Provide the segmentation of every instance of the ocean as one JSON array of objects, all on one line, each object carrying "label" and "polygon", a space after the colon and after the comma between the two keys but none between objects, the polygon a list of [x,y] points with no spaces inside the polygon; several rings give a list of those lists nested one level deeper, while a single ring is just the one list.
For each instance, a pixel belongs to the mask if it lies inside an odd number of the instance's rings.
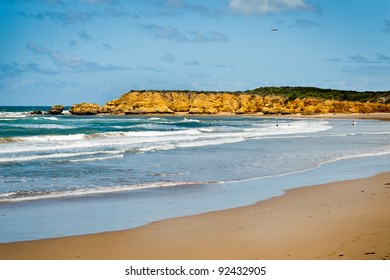
[{"label": "ocean", "polygon": [[133,228],[162,219],[230,208],[246,205],[281,194],[287,189],[303,186],[364,177],[390,170],[390,122],[375,120],[352,120],[259,117],[253,116],[74,116],[67,114],[57,116],[29,114],[34,110],[48,111],[49,107],[0,107],[0,242],[22,241]]}]

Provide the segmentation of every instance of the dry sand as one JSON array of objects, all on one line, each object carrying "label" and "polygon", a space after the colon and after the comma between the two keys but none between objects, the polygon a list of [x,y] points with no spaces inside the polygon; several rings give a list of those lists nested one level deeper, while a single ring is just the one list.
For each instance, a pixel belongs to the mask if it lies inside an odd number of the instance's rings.
[{"label": "dry sand", "polygon": [[326,118],[345,119],[368,119],[385,120],[389,121],[390,119],[390,113],[372,113],[368,114],[356,113],[353,113],[349,114],[327,114],[307,115],[303,117],[312,118]]},{"label": "dry sand", "polygon": [[390,259],[390,171],[370,178],[340,182],[291,190],[282,196],[270,199],[250,206],[180,218],[176,218],[157,222],[139,228],[121,231],[71,237],[5,244],[0,244],[0,259],[214,259],[331,259],[335,260],[350,259]]}]

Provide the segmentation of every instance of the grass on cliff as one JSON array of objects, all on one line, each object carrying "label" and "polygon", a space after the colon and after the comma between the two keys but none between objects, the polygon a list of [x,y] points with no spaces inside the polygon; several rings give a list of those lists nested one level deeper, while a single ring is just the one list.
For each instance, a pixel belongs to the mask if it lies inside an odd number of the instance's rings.
[{"label": "grass on cliff", "polygon": [[273,95],[282,96],[288,98],[289,100],[293,100],[297,98],[314,98],[324,100],[353,101],[360,102],[376,102],[388,104],[390,103],[390,91],[369,91],[361,92],[345,90],[325,89],[318,88],[314,87],[264,87],[246,91],[246,93],[262,95]]},{"label": "grass on cliff", "polygon": [[[352,101],[359,102],[375,102],[387,104],[390,104],[390,91],[367,91],[361,92],[348,90],[326,89],[311,87],[261,87],[252,90],[231,92],[223,91],[200,91],[178,90],[154,90],[158,92],[173,92],[196,93],[205,93],[203,94],[220,93],[245,94],[251,94],[265,96],[279,96],[287,98],[287,100],[294,100],[297,98],[303,99],[304,98],[312,98],[324,100]],[[134,90],[138,92],[144,92],[148,90]]]}]

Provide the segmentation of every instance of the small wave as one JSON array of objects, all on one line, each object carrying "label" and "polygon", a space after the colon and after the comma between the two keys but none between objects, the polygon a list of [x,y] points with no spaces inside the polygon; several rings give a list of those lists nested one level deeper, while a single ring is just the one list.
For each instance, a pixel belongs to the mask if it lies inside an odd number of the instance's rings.
[{"label": "small wave", "polygon": [[176,181],[174,182],[160,182],[150,183],[131,185],[121,186],[117,186],[86,188],[77,188],[69,190],[54,191],[46,190],[23,191],[19,191],[11,192],[0,194],[0,203],[11,202],[17,202],[37,200],[44,199],[50,199],[72,197],[90,196],[113,193],[122,192],[132,191],[136,190],[158,188],[164,188],[180,186],[188,186],[195,185],[204,184],[203,182],[189,181]]},{"label": "small wave", "polygon": [[[88,156],[102,154],[123,154],[121,155],[122,157],[125,151],[121,150],[119,151],[96,151],[90,152],[68,153],[61,153],[45,154],[28,156],[20,157],[14,157],[0,158],[0,163],[18,162],[29,161],[47,159],[60,159],[76,157],[84,156]],[[86,159],[77,159],[78,161],[87,160],[88,158]],[[101,158],[104,159],[106,158]]]},{"label": "small wave", "polygon": [[181,148],[199,147],[202,146],[212,146],[224,144],[229,144],[241,142],[245,141],[245,138],[243,137],[237,137],[235,138],[230,138],[224,139],[226,138],[220,138],[209,140],[202,140],[194,141],[182,142],[177,144],[176,147]]},{"label": "small wave", "polygon": [[35,129],[71,129],[75,128],[73,126],[54,124],[14,124],[9,126],[18,127],[30,129],[32,128]]},{"label": "small wave", "polygon": [[153,137],[167,137],[174,136],[172,137],[183,136],[199,135],[202,133],[196,129],[189,129],[187,130],[180,130],[158,131],[138,131],[116,132],[111,132],[97,133],[85,136],[86,139],[93,138],[99,138],[116,137],[120,136],[121,137],[132,137],[133,139],[138,138],[152,139],[154,141]]},{"label": "small wave", "polygon": [[388,155],[390,154],[390,146],[388,150],[387,150],[372,152],[363,153],[352,155],[341,156],[337,156],[332,159],[325,160],[316,164],[315,166],[304,169],[278,174],[268,175],[250,178],[249,179],[235,180],[217,182],[220,184],[228,183],[247,182],[255,181],[261,179],[274,178],[283,177],[291,175],[303,173],[320,168],[324,165],[344,160],[353,159],[357,158],[372,157]]},{"label": "small wave", "polygon": [[382,156],[390,154],[390,148],[389,146],[387,150],[376,151],[359,153],[352,155],[345,155],[336,157],[333,159],[328,160],[323,162],[319,164],[319,167],[325,164],[327,164],[343,160],[353,159],[357,158],[370,157]]},{"label": "small wave", "polygon": [[163,151],[176,149],[176,145],[170,144],[167,144],[158,146],[153,146],[143,147],[138,149],[140,153],[150,152],[159,151]]},{"label": "small wave", "polygon": [[3,118],[25,118],[27,116],[27,112],[0,112],[0,117]]},{"label": "small wave", "polygon": [[102,133],[96,133],[85,135],[84,135],[83,139],[94,139],[101,138],[116,137],[120,136],[118,137],[126,136],[126,132],[106,132]]},{"label": "small wave", "polygon": [[58,120],[58,118],[56,117],[43,117],[43,119],[48,120]]},{"label": "small wave", "polygon": [[190,173],[188,172],[181,172],[177,173],[152,173],[149,175],[159,177],[174,176],[180,176],[187,175]]},{"label": "small wave", "polygon": [[20,142],[22,141],[17,138],[0,138],[0,143],[9,143],[16,142]]},{"label": "small wave", "polygon": [[203,121],[196,119],[189,119],[185,118],[180,122],[185,123],[195,123],[193,122],[198,123],[202,122]]},{"label": "small wave", "polygon": [[11,139],[6,142],[48,142],[55,141],[53,142],[64,141],[70,141],[81,140],[85,139],[86,134],[72,134],[68,135],[51,135],[35,136],[19,137],[8,138],[6,139]]},{"label": "small wave", "polygon": [[109,160],[107,159],[121,158],[125,156],[122,154],[120,155],[111,156],[101,157],[95,157],[79,159],[67,160],[70,162],[82,162],[94,161]]},{"label": "small wave", "polygon": [[216,128],[201,128],[197,130],[201,132],[208,133],[216,132],[219,130]]}]

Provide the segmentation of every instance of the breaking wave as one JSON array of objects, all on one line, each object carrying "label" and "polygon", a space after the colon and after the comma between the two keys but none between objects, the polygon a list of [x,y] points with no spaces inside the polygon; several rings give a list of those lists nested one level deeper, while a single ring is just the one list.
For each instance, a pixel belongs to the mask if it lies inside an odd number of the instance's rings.
[{"label": "breaking wave", "polygon": [[155,188],[163,188],[179,186],[190,186],[192,185],[205,184],[200,182],[178,181],[174,182],[157,182],[141,184],[130,185],[122,186],[114,186],[94,187],[82,188],[84,187],[70,189],[58,190],[41,190],[21,191],[17,191],[5,193],[0,194],[0,203],[29,201],[36,200],[52,198],[81,197],[79,196],[92,196],[110,193],[116,193],[123,192],[146,189]]}]

